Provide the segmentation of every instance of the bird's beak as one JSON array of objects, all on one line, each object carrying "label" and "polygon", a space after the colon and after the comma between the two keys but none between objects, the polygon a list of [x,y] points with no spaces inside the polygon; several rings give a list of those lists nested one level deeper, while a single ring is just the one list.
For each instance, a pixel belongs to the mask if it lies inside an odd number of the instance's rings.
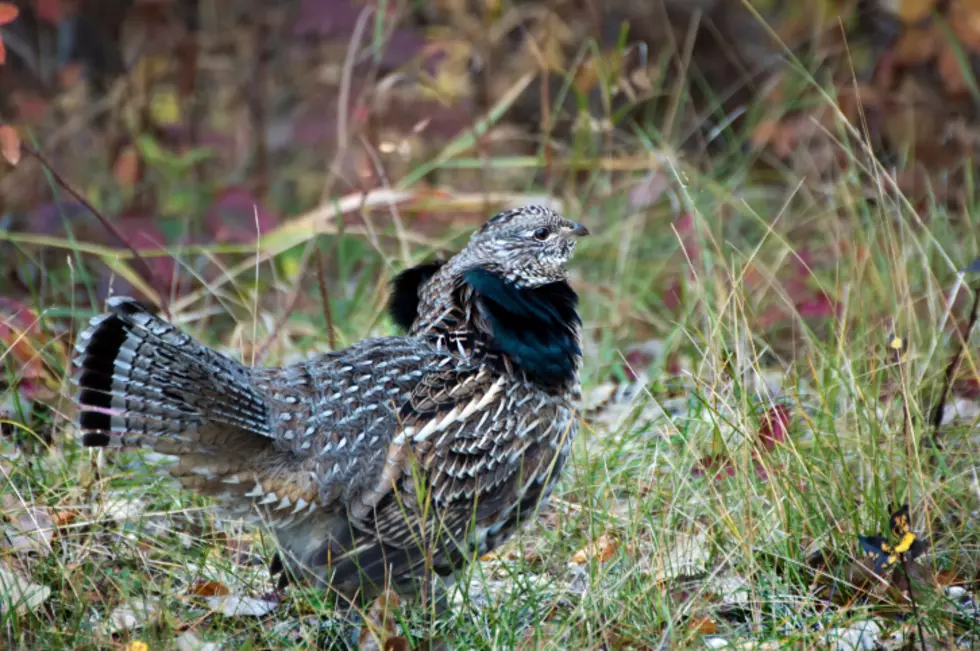
[{"label": "bird's beak", "polygon": [[590,231],[584,226],[580,224],[576,223],[572,229],[570,233],[576,236],[582,237],[590,235]]}]

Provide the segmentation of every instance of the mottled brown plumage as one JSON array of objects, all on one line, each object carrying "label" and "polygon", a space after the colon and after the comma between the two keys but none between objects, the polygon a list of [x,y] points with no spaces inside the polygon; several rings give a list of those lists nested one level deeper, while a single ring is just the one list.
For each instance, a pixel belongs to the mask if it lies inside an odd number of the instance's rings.
[{"label": "mottled brown plumage", "polygon": [[284,368],[249,368],[208,348],[124,297],[109,300],[110,313],[94,318],[76,345],[82,441],[89,446],[140,446],[178,458],[169,472],[188,488],[211,497],[230,515],[263,519],[274,531],[281,551],[275,564],[292,576],[331,587],[346,596],[370,596],[389,584],[401,587],[434,573],[448,574],[499,545],[548,498],[558,478],[577,428],[574,405],[579,393],[579,322],[576,296],[567,284],[564,266],[585,229],[542,207],[528,207],[496,215],[472,237],[466,249],[443,265],[431,265],[401,285],[396,321],[409,328],[406,336],[376,338]]}]

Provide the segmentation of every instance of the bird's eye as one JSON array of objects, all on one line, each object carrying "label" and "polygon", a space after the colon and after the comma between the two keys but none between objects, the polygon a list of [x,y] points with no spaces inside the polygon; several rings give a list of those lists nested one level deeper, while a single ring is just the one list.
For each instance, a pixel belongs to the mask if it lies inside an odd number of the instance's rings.
[{"label": "bird's eye", "polygon": [[547,228],[540,228],[533,231],[533,236],[536,240],[540,241],[544,241],[548,239],[551,235],[551,231]]}]

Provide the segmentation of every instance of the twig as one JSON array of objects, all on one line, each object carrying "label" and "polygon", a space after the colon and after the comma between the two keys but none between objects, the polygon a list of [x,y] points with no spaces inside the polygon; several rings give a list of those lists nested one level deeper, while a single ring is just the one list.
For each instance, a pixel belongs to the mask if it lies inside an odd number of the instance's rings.
[{"label": "twig", "polygon": [[980,311],[980,286],[972,288],[974,298],[965,335],[961,337],[961,345],[951,358],[946,370],[946,374],[940,396],[932,414],[931,423],[933,429],[932,442],[935,449],[942,449],[940,428],[945,407],[956,374],[964,353],[967,348],[970,334],[977,322]]},{"label": "twig", "polygon": [[[155,274],[151,270],[145,260],[132,245],[109,220],[104,217],[87,199],[77,191],[62,177],[39,151],[27,143],[22,142],[21,146],[24,151],[35,158],[50,175],[58,185],[71,195],[74,199],[99,220],[102,225],[132,253],[134,262],[145,276],[148,282],[156,286]],[[161,309],[167,319],[171,321],[171,316],[168,308],[166,291],[159,291]]]},{"label": "twig", "polygon": [[334,330],[332,310],[330,305],[328,284],[327,284],[325,263],[319,247],[317,247],[314,254],[317,267],[318,279],[318,283],[327,330],[328,340],[331,350],[336,350],[336,338]]}]

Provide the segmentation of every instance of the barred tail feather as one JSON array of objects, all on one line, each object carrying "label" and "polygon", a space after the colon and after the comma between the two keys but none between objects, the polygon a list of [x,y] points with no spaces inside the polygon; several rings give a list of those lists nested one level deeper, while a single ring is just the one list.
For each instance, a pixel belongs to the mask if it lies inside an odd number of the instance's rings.
[{"label": "barred tail feather", "polygon": [[108,301],[109,313],[93,318],[88,328],[77,337],[75,365],[80,369],[74,380],[78,386],[79,422],[83,444],[87,446],[144,446],[169,454],[209,452],[201,447],[225,448],[239,438],[251,439],[271,437],[271,429],[264,400],[253,388],[249,368],[204,346],[169,323],[150,313],[131,298],[115,297]]}]

